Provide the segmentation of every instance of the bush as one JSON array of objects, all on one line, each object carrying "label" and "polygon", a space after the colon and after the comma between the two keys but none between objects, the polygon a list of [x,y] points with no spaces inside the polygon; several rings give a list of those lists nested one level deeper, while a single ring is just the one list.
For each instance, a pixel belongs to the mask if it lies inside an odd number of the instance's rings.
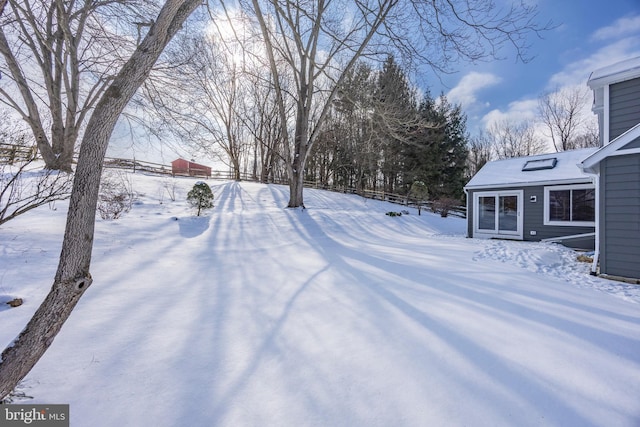
[{"label": "bush", "polygon": [[99,214],[102,219],[109,220],[114,220],[119,218],[125,213],[129,212],[135,198],[131,182],[126,172],[121,171],[115,172],[108,171],[103,174],[100,186],[100,190],[97,208]]},{"label": "bush", "polygon": [[206,183],[202,181],[198,181],[190,191],[187,195],[187,200],[190,205],[197,210],[197,216],[200,216],[201,211],[212,208],[214,206],[213,204],[214,196],[210,187]]},{"label": "bush", "polygon": [[71,192],[73,176],[64,172],[54,171],[46,169],[38,170],[34,163],[34,156],[26,160],[14,160],[12,166],[0,162],[0,225],[13,219],[33,209],[46,204],[52,205],[55,201],[68,199]]},{"label": "bush", "polygon": [[442,198],[432,202],[431,208],[434,213],[439,213],[443,218],[448,216],[449,212],[458,206],[460,202],[458,200],[451,198]]},{"label": "bush", "polygon": [[[162,182],[163,189],[168,193],[170,200],[175,202],[176,200],[177,182],[175,178],[170,178],[172,179],[164,179]],[[163,198],[161,195],[161,202]],[[163,191],[162,189],[161,192]]]}]

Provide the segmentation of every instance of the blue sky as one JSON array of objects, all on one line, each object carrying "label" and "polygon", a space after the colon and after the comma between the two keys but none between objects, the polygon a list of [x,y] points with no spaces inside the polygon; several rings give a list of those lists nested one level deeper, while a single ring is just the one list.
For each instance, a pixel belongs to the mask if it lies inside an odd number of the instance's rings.
[{"label": "blue sky", "polygon": [[435,78],[431,80],[430,90],[434,94],[445,93],[451,102],[461,104],[468,117],[468,129],[472,134],[492,121],[499,119],[519,119],[533,118],[538,96],[543,92],[570,85],[585,85],[589,75],[595,69],[632,57],[640,56],[640,0],[537,0],[541,21],[551,20],[557,27],[544,33],[542,40],[532,36],[530,54],[534,58],[528,63],[516,62],[513,52],[506,49],[502,52],[508,59],[477,64],[457,64],[458,73],[442,77],[442,84]]},{"label": "blue sky", "polygon": [[[472,136],[492,122],[503,119],[516,121],[535,118],[539,94],[566,86],[579,85],[585,87],[589,74],[596,69],[629,58],[640,56],[640,0],[527,0],[538,5],[540,23],[552,21],[555,27],[543,34],[541,38],[531,35],[529,55],[533,58],[528,63],[516,62],[514,51],[505,48],[501,53],[507,59],[497,61],[493,60],[476,64],[460,63],[455,65],[456,73],[437,77],[429,74],[421,75],[420,89],[429,89],[433,95],[446,94],[451,102],[461,105],[468,118],[467,127]],[[114,136],[108,154],[115,156],[135,156],[147,160],[165,163],[175,158],[182,147],[149,141],[139,135],[133,139],[138,141],[132,148],[130,131],[120,129]],[[585,114],[593,117],[587,106]]]}]

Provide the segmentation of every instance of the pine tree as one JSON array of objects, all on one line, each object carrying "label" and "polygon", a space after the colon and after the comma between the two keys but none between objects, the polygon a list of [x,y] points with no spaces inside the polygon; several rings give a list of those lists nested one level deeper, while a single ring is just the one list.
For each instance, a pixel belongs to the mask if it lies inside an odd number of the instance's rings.
[{"label": "pine tree", "polygon": [[378,78],[375,96],[375,108],[373,125],[383,153],[382,164],[385,191],[395,192],[402,183],[402,176],[404,168],[404,160],[410,139],[410,131],[416,124],[417,114],[415,90],[412,89],[405,73],[395,61],[394,56],[389,56],[385,62]]},{"label": "pine tree", "polygon": [[451,106],[443,95],[437,101],[427,93],[420,104],[419,113],[421,120],[421,124],[413,134],[413,141],[405,159],[405,182],[408,187],[413,181],[418,180],[424,182],[427,186],[432,199],[452,198],[460,200],[463,194],[463,188],[465,181],[465,169],[467,153],[466,118],[459,106]]},{"label": "pine tree", "polygon": [[210,187],[203,181],[198,181],[188,193],[187,196],[187,201],[192,207],[197,209],[197,216],[200,216],[201,211],[212,208],[213,206],[214,195],[213,194]]}]

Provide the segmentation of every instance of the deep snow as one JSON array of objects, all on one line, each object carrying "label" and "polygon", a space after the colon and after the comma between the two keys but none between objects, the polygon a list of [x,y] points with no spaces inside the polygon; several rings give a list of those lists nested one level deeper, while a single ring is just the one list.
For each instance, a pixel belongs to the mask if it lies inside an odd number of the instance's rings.
[{"label": "deep snow", "polygon": [[[464,238],[464,220],[430,214],[389,217],[384,212],[403,210],[401,206],[318,190],[305,189],[306,210],[286,209],[288,188],[275,185],[212,181],[216,206],[204,217],[196,218],[186,205],[186,194],[196,180],[152,177],[138,174],[133,177],[134,189],[141,194],[132,211],[118,221],[97,220],[92,272],[94,281],[52,346],[19,388],[36,403],[70,403],[72,426],[443,426],[640,426],[640,287],[588,276],[589,264],[578,263],[574,252],[557,245]],[[57,263],[66,216],[66,202],[40,208],[0,227],[0,301],[22,296],[26,304],[14,309],[0,304],[0,346],[10,343],[26,323],[50,287]],[[164,183],[177,182],[177,201],[171,201],[163,191]]]}]

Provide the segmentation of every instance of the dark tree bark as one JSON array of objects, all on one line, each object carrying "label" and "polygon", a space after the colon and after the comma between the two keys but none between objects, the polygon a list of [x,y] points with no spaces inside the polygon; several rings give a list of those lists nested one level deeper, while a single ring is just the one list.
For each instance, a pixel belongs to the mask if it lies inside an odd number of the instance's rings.
[{"label": "dark tree bark", "polygon": [[64,239],[57,272],[50,292],[20,335],[4,350],[0,359],[0,399],[4,398],[33,367],[49,347],[76,305],[93,280],[89,272],[93,242],[96,209],[102,166],[109,139],[117,120],[123,109],[146,78],[165,47],[196,7],[201,4],[201,0],[167,0],[146,36],[98,102],[89,122],[82,143],[69,208]]}]

